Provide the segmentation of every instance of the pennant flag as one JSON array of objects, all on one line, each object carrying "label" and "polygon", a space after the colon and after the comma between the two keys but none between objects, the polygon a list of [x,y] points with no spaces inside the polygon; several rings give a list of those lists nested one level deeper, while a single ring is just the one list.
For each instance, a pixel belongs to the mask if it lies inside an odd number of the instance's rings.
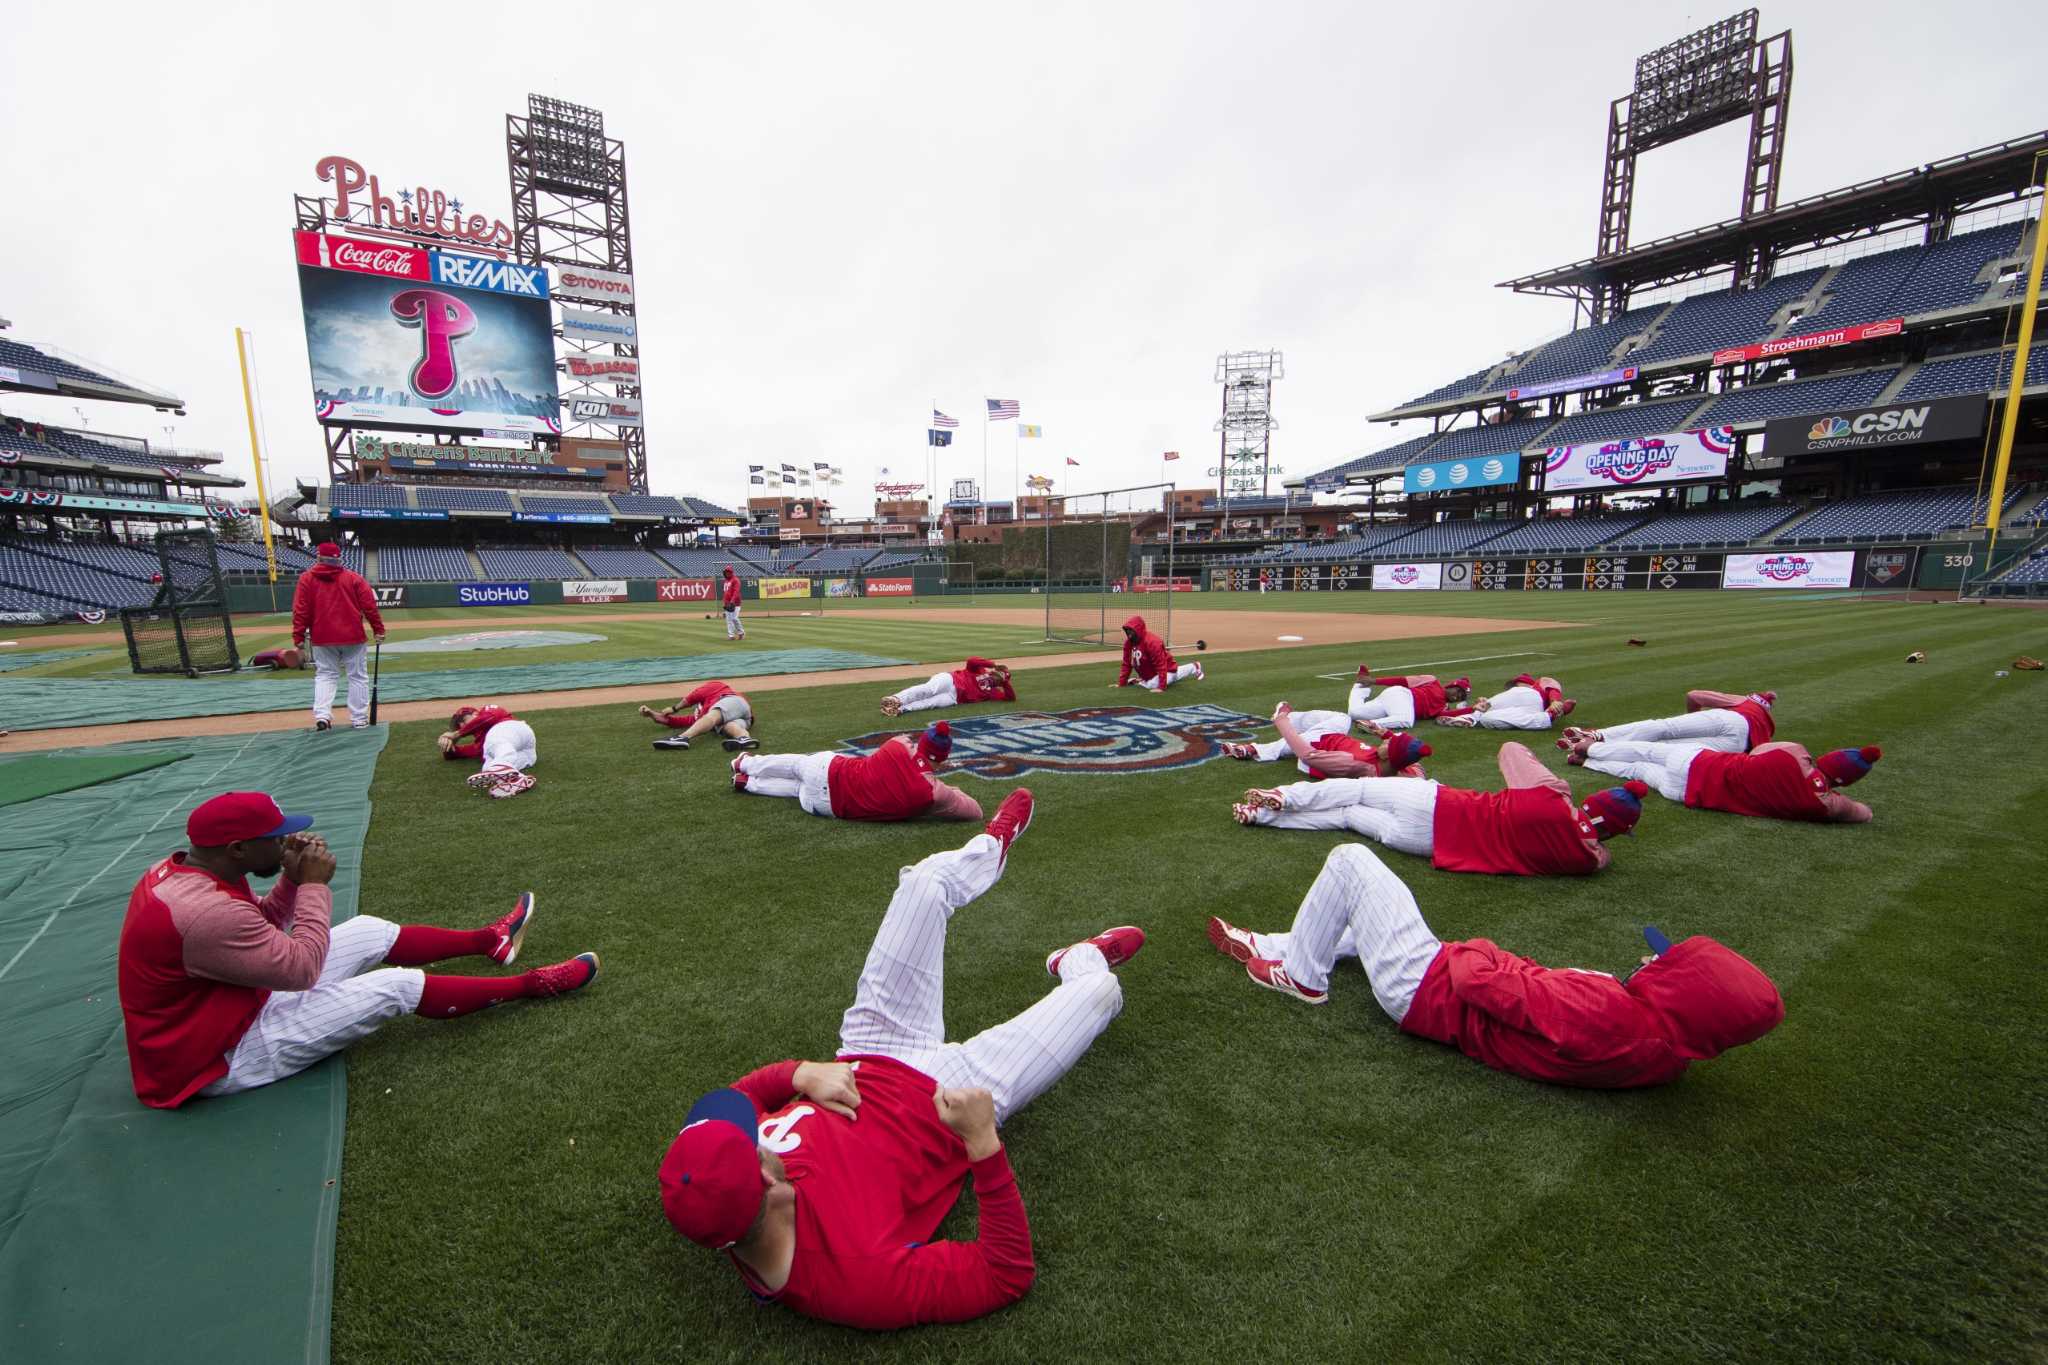
[{"label": "pennant flag", "polygon": [[1079,467],[1079,462],[1071,457],[1067,457],[1065,463],[1069,466]]},{"label": "pennant flag", "polygon": [[1181,458],[1179,452],[1169,451],[1163,453],[1162,460],[1171,461],[1176,461]]},{"label": "pennant flag", "polygon": [[1017,400],[999,399],[986,399],[988,414],[988,420],[993,421],[1018,418],[1021,406]]},{"label": "pennant flag", "polygon": [[952,433],[946,430],[928,429],[928,445],[936,447],[945,447],[950,445],[952,441]]},{"label": "pennant flag", "polygon": [[1042,426],[1035,424],[1024,424],[1020,422],[1016,430],[1018,435],[1022,438],[1042,438]]},{"label": "pennant flag", "polygon": [[949,416],[934,407],[932,415],[931,426],[941,428],[956,428],[960,425],[958,419]]},{"label": "pennant flag", "polygon": [[766,482],[765,474],[759,473],[750,474],[749,481],[751,485],[761,485],[765,486]]}]

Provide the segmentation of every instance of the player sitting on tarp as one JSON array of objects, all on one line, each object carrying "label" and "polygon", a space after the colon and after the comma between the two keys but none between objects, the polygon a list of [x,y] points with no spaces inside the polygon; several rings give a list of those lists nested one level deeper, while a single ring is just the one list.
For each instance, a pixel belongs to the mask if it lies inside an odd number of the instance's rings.
[{"label": "player sitting on tarp", "polygon": [[947,760],[952,744],[950,725],[940,720],[916,736],[895,735],[871,755],[861,756],[825,751],[809,754],[742,754],[732,762],[734,790],[753,794],[796,798],[805,812],[842,819],[887,822],[912,820],[924,816],[952,820],[979,820],[983,812],[973,797],[939,780],[935,772]]},{"label": "player sitting on tarp", "polygon": [[692,741],[716,729],[723,735],[723,747],[728,751],[752,750],[760,747],[750,732],[753,714],[749,700],[723,681],[713,680],[701,684],[672,706],[658,712],[644,705],[637,710],[640,715],[666,727],[683,730],[682,734],[652,741],[656,748],[688,750]]},{"label": "player sitting on tarp", "polygon": [[525,770],[537,763],[537,739],[531,727],[500,706],[488,704],[460,706],[451,718],[451,728],[436,738],[437,746],[445,760],[481,761],[482,769],[467,779],[468,787],[497,799],[510,798],[532,788],[537,780]]}]

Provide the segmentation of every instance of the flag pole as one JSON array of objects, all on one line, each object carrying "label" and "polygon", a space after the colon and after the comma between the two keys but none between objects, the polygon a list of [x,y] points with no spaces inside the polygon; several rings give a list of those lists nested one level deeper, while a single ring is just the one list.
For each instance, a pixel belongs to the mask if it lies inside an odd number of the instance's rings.
[{"label": "flag pole", "polygon": [[1012,520],[1016,520],[1020,508],[1021,490],[1021,418],[1013,426],[1013,483]]},{"label": "flag pole", "polygon": [[992,422],[992,416],[985,411],[983,448],[984,462],[983,476],[980,486],[981,512],[980,519],[984,525],[988,520],[987,508],[988,490],[988,452],[987,431]]}]

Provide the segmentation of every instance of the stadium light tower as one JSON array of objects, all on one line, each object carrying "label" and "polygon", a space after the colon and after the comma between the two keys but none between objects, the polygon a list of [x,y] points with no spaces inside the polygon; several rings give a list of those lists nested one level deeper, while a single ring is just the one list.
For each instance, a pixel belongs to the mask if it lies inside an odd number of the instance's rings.
[{"label": "stadium light tower", "polygon": [[[1627,251],[1637,158],[1640,154],[1749,115],[1750,131],[1740,213],[1743,222],[1776,208],[1788,122],[1793,66],[1790,30],[1759,40],[1757,10],[1752,8],[1685,36],[1637,59],[1633,91],[1611,102],[1596,257],[1604,259]],[[1591,300],[1594,323],[1619,315],[1627,306],[1626,286],[1604,285]],[[1752,259],[1738,266],[1734,284],[1769,273],[1770,259]]]},{"label": "stadium light tower", "polygon": [[1270,480],[1270,433],[1278,426],[1272,415],[1272,385],[1284,376],[1283,356],[1280,351],[1249,351],[1219,354],[1214,379],[1222,388],[1222,414],[1214,428],[1220,434],[1218,480],[1223,530],[1227,531],[1231,494],[1267,496]]}]

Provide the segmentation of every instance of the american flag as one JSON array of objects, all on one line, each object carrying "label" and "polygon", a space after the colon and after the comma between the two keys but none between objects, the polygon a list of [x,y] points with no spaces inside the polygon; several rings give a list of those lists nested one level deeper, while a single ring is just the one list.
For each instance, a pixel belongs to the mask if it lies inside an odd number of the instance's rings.
[{"label": "american flag", "polygon": [[992,421],[1018,418],[1021,406],[1017,400],[997,399],[986,399],[988,414],[988,420]]},{"label": "american flag", "polygon": [[942,428],[956,428],[960,425],[958,419],[949,416],[934,407],[931,426]]}]

